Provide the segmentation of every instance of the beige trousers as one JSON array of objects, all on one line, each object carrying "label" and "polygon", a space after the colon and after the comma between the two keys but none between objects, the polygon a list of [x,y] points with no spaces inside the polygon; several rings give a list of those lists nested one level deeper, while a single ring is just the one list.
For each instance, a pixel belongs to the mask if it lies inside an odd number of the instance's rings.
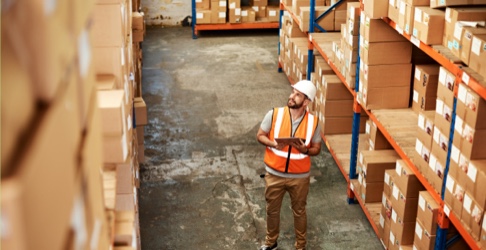
[{"label": "beige trousers", "polygon": [[307,223],[306,206],[308,191],[309,191],[310,177],[304,178],[286,178],[277,176],[267,173],[265,176],[266,189],[265,187],[265,196],[267,204],[266,208],[267,220],[267,230],[266,234],[265,245],[270,246],[274,244],[277,240],[279,235],[280,213],[283,198],[286,192],[289,192],[291,203],[294,219],[294,228],[296,237],[296,241],[295,245],[296,249],[304,249],[306,245],[306,237]]}]

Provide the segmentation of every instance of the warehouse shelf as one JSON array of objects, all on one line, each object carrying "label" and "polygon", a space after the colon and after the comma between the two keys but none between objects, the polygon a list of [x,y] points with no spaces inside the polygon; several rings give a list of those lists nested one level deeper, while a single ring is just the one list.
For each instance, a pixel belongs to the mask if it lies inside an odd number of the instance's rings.
[{"label": "warehouse shelf", "polygon": [[197,38],[198,34],[199,31],[208,30],[230,30],[253,29],[275,29],[279,28],[279,23],[277,22],[265,22],[261,21],[263,22],[241,23],[235,23],[213,24],[193,24],[193,38]]},{"label": "warehouse shelf", "polygon": [[[450,210],[439,193],[444,189],[436,190],[428,181],[415,165],[414,161],[416,137],[416,129],[418,121],[418,115],[411,109],[395,110],[367,110],[358,103],[358,93],[351,86],[358,88],[358,81],[354,84],[350,85],[329,57],[332,53],[332,40],[328,33],[317,33],[309,32],[309,48],[308,79],[313,68],[312,54],[314,50],[319,52],[355,98],[355,119],[353,126],[359,123],[361,109],[363,109],[369,117],[377,126],[379,130],[386,138],[399,155],[414,173],[426,189],[440,206],[438,223],[439,227],[435,244],[435,249],[445,249],[447,244],[445,238],[450,221],[471,249],[480,249],[480,244],[475,241],[461,222]],[[360,197],[354,194],[354,187],[358,181],[350,176],[350,169],[356,169],[356,163],[351,160],[356,157],[359,137],[350,135],[342,135],[336,136],[322,135],[324,141],[349,185],[348,192],[348,199],[353,198],[358,201],[378,236],[377,221],[372,215],[371,204],[365,204]],[[410,36],[405,34],[397,27],[395,23],[387,18],[383,18],[388,24],[446,69],[455,75],[457,80],[467,85],[486,100],[486,84],[482,77],[467,67],[463,66],[459,60],[444,46],[429,46]],[[295,21],[299,22],[290,8],[284,7]],[[315,2],[311,0],[311,21],[313,17],[313,6]],[[450,134],[449,148],[451,148],[452,134]],[[308,30],[313,30],[313,22]],[[457,84],[454,91],[457,97]],[[344,142],[348,145],[342,145],[338,142]],[[447,173],[449,163],[444,171]],[[448,151],[448,160],[451,155]],[[445,186],[446,175],[443,182]],[[451,128],[455,125],[452,121]],[[410,123],[404,124],[404,120]],[[357,66],[359,69],[359,58]],[[453,115],[455,115],[455,105]],[[452,128],[450,133],[454,132]]]},{"label": "warehouse shelf", "polygon": [[427,54],[437,62],[460,79],[463,83],[467,85],[477,93],[484,99],[486,99],[486,83],[482,77],[478,75],[474,75],[475,73],[467,67],[460,64],[458,60],[450,57],[447,53],[448,49],[441,46],[430,46],[422,42],[416,38],[402,32],[404,31],[397,27],[396,23],[388,18],[383,18],[388,24],[404,37]]},{"label": "warehouse shelf", "polygon": [[[442,46],[430,46],[424,43],[412,36],[405,34],[401,29],[397,27],[396,23],[388,18],[382,18],[386,22],[399,33],[413,44],[419,48],[443,67],[455,75],[458,83],[467,85],[485,100],[486,98],[486,84],[483,79],[483,78],[467,67],[460,64],[460,60],[458,60],[452,56],[448,49]],[[481,249],[480,243],[476,241],[464,227],[461,222],[453,213],[449,213],[450,210],[444,202],[442,197],[435,193],[432,194],[435,200],[440,204],[441,204],[442,212],[445,213],[444,220],[450,220],[457,229],[463,238],[472,249]],[[452,128],[449,137],[450,138],[448,148],[451,148],[453,134],[453,130]],[[447,228],[447,221],[439,221],[439,225],[443,224],[443,228]],[[457,97],[457,83],[454,90],[455,94],[455,100]],[[449,160],[445,168],[445,173],[448,173]],[[447,179],[447,175],[445,175],[443,185],[444,186]],[[453,112],[453,116],[455,116],[455,106],[454,104]],[[416,175],[420,178],[424,178],[420,175]],[[450,151],[448,154],[448,160],[450,156]],[[437,244],[441,247],[441,242]],[[451,126],[453,128],[454,124],[453,122]],[[417,169],[413,169],[415,173]],[[424,184],[424,181],[420,181]]]}]

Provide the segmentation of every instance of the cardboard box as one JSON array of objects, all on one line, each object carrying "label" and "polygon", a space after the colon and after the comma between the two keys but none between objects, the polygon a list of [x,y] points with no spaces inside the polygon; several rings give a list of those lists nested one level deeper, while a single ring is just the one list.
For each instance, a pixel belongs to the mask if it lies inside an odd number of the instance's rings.
[{"label": "cardboard box", "polygon": [[[256,18],[256,14],[254,10],[249,6],[242,6],[241,14],[242,20],[243,23],[248,22],[255,22]],[[289,35],[291,38],[290,34],[292,34],[291,32]]]},{"label": "cardboard box", "polygon": [[361,94],[358,96],[358,100],[365,108],[369,110],[380,109],[395,109],[408,108],[409,104],[410,86],[386,87],[368,88],[368,86],[363,86],[360,82],[360,90]]},{"label": "cardboard box", "polygon": [[472,47],[472,40],[474,35],[485,35],[486,33],[486,28],[482,27],[477,28],[469,27],[465,27],[463,30],[460,45],[459,47],[461,48],[459,58],[467,65],[469,65],[470,55]]},{"label": "cardboard box", "polygon": [[385,0],[365,0],[363,1],[364,7],[364,11],[368,17],[376,19],[377,18],[386,17],[388,13],[388,7],[389,1]]},{"label": "cardboard box", "polygon": [[409,93],[410,91],[411,76],[412,64],[407,63],[403,64],[377,65],[369,65],[363,62],[360,66],[360,81],[370,88],[387,87],[407,87]]},{"label": "cardboard box", "polygon": [[417,216],[417,220],[420,220],[422,229],[430,235],[434,235],[437,230],[437,221],[438,211],[440,206],[439,205],[428,191],[420,191],[419,194],[418,207]]},{"label": "cardboard box", "polygon": [[411,62],[412,50],[412,45],[409,41],[399,42],[369,42],[363,39],[360,43],[361,54],[360,54],[364,64],[371,65],[396,64],[405,64]]},{"label": "cardboard box", "polygon": [[228,0],[228,9],[241,9],[241,0]]},{"label": "cardboard box", "polygon": [[364,35],[363,33],[364,39],[370,43],[379,42],[395,42],[406,41],[405,38],[383,20],[381,19],[374,19],[364,14],[364,18],[360,18],[365,22],[360,24],[364,27]]},{"label": "cardboard box", "polygon": [[385,170],[395,168],[396,160],[400,158],[397,153],[393,150],[376,150],[374,151],[361,151],[359,155],[359,160],[363,167],[363,171],[365,179],[367,183],[376,182],[383,182],[384,178]]},{"label": "cardboard box", "polygon": [[98,101],[98,106],[101,111],[101,122],[103,134],[109,136],[113,135],[117,135],[121,136],[123,134],[127,131],[126,119],[127,115],[125,109],[124,101],[125,95],[125,90],[109,90],[107,91],[97,91]]},{"label": "cardboard box", "polygon": [[438,84],[440,65],[416,65],[414,75],[414,90],[413,97],[412,108],[417,114],[421,110],[435,110]]},{"label": "cardboard box", "polygon": [[196,10],[196,18],[195,23],[198,24],[207,24],[211,23],[211,10]]},{"label": "cardboard box", "polygon": [[[481,97],[474,91],[470,89],[467,85],[460,84],[458,88],[457,101],[456,111],[456,115],[462,118],[462,122],[464,122],[472,128],[481,130],[482,129],[486,129],[486,101]],[[458,124],[459,127],[462,124]]]},{"label": "cardboard box", "polygon": [[278,22],[279,20],[280,14],[279,16],[280,11],[279,6],[267,6],[267,17],[269,22]]},{"label": "cardboard box", "polygon": [[413,244],[415,224],[415,221],[410,222],[406,222],[400,221],[400,218],[396,217],[395,216],[396,220],[393,219],[394,217],[393,213],[394,209],[392,211],[392,215],[390,235],[390,248],[388,249],[399,249],[400,246],[408,245]]},{"label": "cardboard box", "polygon": [[433,137],[434,133],[434,129],[435,111],[420,111],[419,115],[418,116],[418,123],[417,138],[421,143],[421,144],[430,149],[432,146]]},{"label": "cardboard box", "polygon": [[369,133],[369,140],[370,150],[377,150],[390,149],[394,149],[391,145],[388,140],[377,127],[375,123],[371,120],[370,119],[368,124],[367,122],[367,126],[366,130],[368,135]]},{"label": "cardboard box", "polygon": [[425,189],[417,177],[411,169],[407,165],[403,160],[399,159],[396,163],[396,168],[395,168],[397,175],[395,179],[395,184],[402,193],[405,198],[415,198],[419,196],[419,192]]},{"label": "cardboard box", "polygon": [[[65,246],[66,240],[65,236],[72,222],[71,218],[73,210],[76,185],[80,183],[77,174],[78,165],[77,160],[81,137],[79,126],[79,116],[76,106],[78,102],[77,86],[73,84],[66,84],[61,87],[55,98],[43,115],[39,117],[35,126],[35,133],[25,141],[25,147],[19,162],[14,175],[2,177],[2,196],[4,184],[11,180],[17,182],[22,191],[18,200],[22,220],[26,223],[24,229],[25,243],[26,249],[59,249]],[[49,230],[46,230],[46,221],[49,222]]]},{"label": "cardboard box", "polygon": [[[310,12],[310,7],[308,6],[304,6],[299,8],[300,26],[301,31],[306,32],[309,30]],[[333,31],[334,29],[334,22],[335,14],[334,16],[335,11],[331,9],[331,11],[321,18],[319,20],[317,23],[320,27],[327,31]],[[315,6],[315,12],[314,17],[317,18],[322,14],[327,11],[330,7],[331,6]]]},{"label": "cardboard box", "polygon": [[233,8],[228,10],[229,18],[229,23],[240,23],[242,22],[241,15],[241,8]]},{"label": "cardboard box", "polygon": [[417,214],[418,198],[409,198],[405,197],[404,193],[400,190],[396,182],[392,189],[391,197],[392,205],[393,209],[401,220],[403,222],[411,222],[415,220]]},{"label": "cardboard box", "polygon": [[[465,0],[430,0],[430,7],[435,8],[440,8],[454,6],[461,6],[466,4],[464,1]],[[467,4],[469,5],[482,5],[486,4],[486,2],[483,0],[467,0]]]},{"label": "cardboard box", "polygon": [[366,203],[380,202],[382,200],[383,186],[383,182],[368,183],[364,182],[362,186],[361,191],[361,197],[363,202]]},{"label": "cardboard box", "polygon": [[438,45],[442,44],[442,39],[444,32],[445,14],[443,11],[434,9],[427,7],[415,7],[413,30],[412,35],[417,38],[424,43],[430,45]]},{"label": "cardboard box", "polygon": [[478,7],[461,7],[455,8],[447,7],[445,10],[445,35],[453,37],[457,34],[457,38],[460,39],[460,36],[462,27],[458,23],[459,21],[476,22],[480,22],[486,20],[486,8],[477,6]]},{"label": "cardboard box", "polygon": [[400,0],[390,0],[389,3],[388,12],[387,10],[388,16],[389,18],[396,23],[398,23],[399,16]]},{"label": "cardboard box", "polygon": [[123,46],[126,38],[129,31],[125,30],[124,21],[125,16],[123,16],[128,14],[123,12],[123,4],[119,3],[115,4],[110,4],[102,5],[98,4],[94,6],[93,13],[93,24],[92,29],[93,45],[96,47],[118,47]]},{"label": "cardboard box", "polygon": [[418,217],[415,225],[414,246],[416,249],[433,250],[435,247],[436,237],[435,232],[437,231],[428,231],[423,225],[423,224],[419,218]]},{"label": "cardboard box", "polygon": [[337,75],[323,75],[322,77],[322,81],[325,89],[324,98],[326,100],[353,100],[353,96],[345,86],[341,80]]},{"label": "cardboard box", "polygon": [[470,193],[466,190],[464,197],[463,208],[461,216],[461,221],[465,226],[468,230],[475,241],[479,241],[479,237],[481,230],[482,221],[484,213],[484,206],[480,206],[474,199]]},{"label": "cardboard box", "polygon": [[446,180],[446,185],[444,197],[445,204],[449,206],[450,210],[455,214],[457,218],[460,218],[462,213],[464,196],[465,194],[465,187],[456,182],[456,181],[450,174]]},{"label": "cardboard box", "polygon": [[[387,169],[389,170],[385,170],[384,183],[384,188],[383,193],[385,197],[389,200],[392,194],[393,187],[395,184],[395,179],[397,178],[397,174],[395,170],[393,169]],[[391,199],[390,201],[390,208],[391,206]]]},{"label": "cardboard box", "polygon": [[97,74],[114,75],[116,79],[116,83],[120,84],[120,86],[116,86],[116,88],[120,88],[121,85],[128,74],[127,71],[126,59],[129,56],[125,54],[125,50],[123,46],[121,47],[94,47],[92,55],[93,55],[93,62],[94,70]]},{"label": "cardboard box", "polygon": [[475,71],[482,76],[486,78],[486,66],[483,64],[486,60],[486,35],[474,35],[472,40],[470,57],[469,62],[469,67]]},{"label": "cardboard box", "polygon": [[138,97],[134,98],[135,118],[136,122],[136,126],[144,126],[148,124],[147,111],[147,107],[142,97]]}]

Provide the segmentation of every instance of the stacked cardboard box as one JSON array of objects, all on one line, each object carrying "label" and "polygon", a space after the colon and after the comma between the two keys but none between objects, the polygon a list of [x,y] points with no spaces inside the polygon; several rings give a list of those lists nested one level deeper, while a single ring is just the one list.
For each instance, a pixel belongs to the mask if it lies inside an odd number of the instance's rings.
[{"label": "stacked cardboard box", "polygon": [[398,249],[406,245],[412,245],[414,238],[415,221],[416,221],[419,192],[425,189],[424,188],[416,176],[403,160],[396,160],[396,174],[393,178],[393,185],[390,198],[392,206],[391,217],[390,236],[389,249]]},{"label": "stacked cardboard box", "polygon": [[392,148],[391,150],[360,150],[358,153],[358,161],[357,165],[359,186],[359,194],[363,202],[368,203],[378,202],[382,201],[382,197],[384,189],[385,173],[386,169],[394,169],[399,156]]},{"label": "stacked cardboard box", "polygon": [[367,109],[402,108],[407,108],[409,105],[410,87],[412,67],[411,61],[412,51],[412,44],[399,34],[381,19],[374,19],[366,15],[365,11],[365,16],[361,18],[361,29],[360,54],[361,58],[360,69],[360,76],[358,101]]},{"label": "stacked cardboard box", "polygon": [[438,79],[440,66],[436,64],[431,64],[427,65],[416,65],[415,67],[413,83],[413,89],[412,108],[416,114],[422,111],[431,110],[435,110],[436,106],[437,91],[438,83]]},{"label": "stacked cardboard box", "polygon": [[430,0],[430,7],[435,8],[440,8],[454,6],[474,5],[482,5],[486,4],[486,1],[484,0],[469,0],[465,2],[466,1],[460,0]]},{"label": "stacked cardboard box", "polygon": [[440,10],[433,9],[429,7],[415,7],[414,14],[414,19],[412,35],[418,39],[422,42],[429,45],[435,45],[442,44],[442,39],[444,32],[445,19],[444,21],[445,14],[444,11]]},{"label": "stacked cardboard box", "polygon": [[388,17],[396,23],[396,27],[399,32],[407,34],[412,36],[413,27],[415,16],[415,7],[424,6],[430,6],[430,0],[392,0],[389,2],[388,13]]},{"label": "stacked cardboard box", "polygon": [[[486,174],[486,159],[484,149],[484,140],[480,139],[484,137],[486,127],[484,122],[485,114],[482,110],[485,106],[486,102],[473,91],[463,84],[459,85],[456,112],[456,122],[454,128],[454,138],[451,153],[450,169],[447,182],[446,203],[451,205],[453,211],[461,220],[463,224],[466,228],[470,229],[472,235],[475,239],[479,239],[484,211],[486,204],[483,184],[482,179]],[[457,193],[460,198],[453,196]]]},{"label": "stacked cardboard box", "polygon": [[394,149],[391,145],[388,140],[378,128],[374,122],[370,119],[368,119],[366,123],[366,135],[367,133],[369,139],[368,143],[369,147],[369,150],[377,150]]},{"label": "stacked cardboard box", "polygon": [[391,197],[393,188],[395,185],[394,181],[395,181],[397,174],[396,169],[389,169],[385,170],[383,191],[382,196],[381,209],[379,219],[378,229],[381,242],[387,250],[389,245],[390,239],[390,235],[392,208]]},{"label": "stacked cardboard box", "polygon": [[2,193],[1,197],[2,223],[2,247],[8,249],[56,249],[69,248],[84,249],[88,248],[107,249],[111,246],[108,222],[103,202],[103,192],[100,171],[102,167],[100,112],[97,106],[94,69],[91,60],[93,31],[90,25],[94,1],[70,1],[52,2],[46,10],[44,4],[31,1],[16,1],[2,7],[2,62],[2,81]]},{"label": "stacked cardboard box", "polygon": [[473,35],[477,35],[486,34],[486,28],[477,26],[477,25],[486,21],[486,8],[482,7],[476,7],[452,8],[448,7],[445,12],[445,24],[444,35],[442,44],[450,49],[452,53],[463,61],[467,66],[469,63],[469,57]]},{"label": "stacked cardboard box", "polygon": [[359,46],[358,42],[359,38],[359,25],[360,3],[358,2],[348,3],[346,23],[342,25],[341,32],[341,41],[340,46],[343,52],[343,60],[342,67],[339,69],[346,80],[346,84],[351,88],[354,89],[355,85],[356,73],[356,69],[358,54]]}]

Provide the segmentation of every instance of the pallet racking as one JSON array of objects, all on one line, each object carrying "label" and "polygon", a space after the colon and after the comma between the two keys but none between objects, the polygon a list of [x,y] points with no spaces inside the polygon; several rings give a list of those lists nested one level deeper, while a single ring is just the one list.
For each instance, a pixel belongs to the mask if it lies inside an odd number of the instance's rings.
[{"label": "pallet racking", "polygon": [[[360,105],[357,99],[359,87],[359,71],[360,57],[358,53],[358,60],[356,68],[356,76],[355,89],[349,88],[349,83],[345,85],[354,97],[353,114],[353,127],[351,135],[326,136],[322,135],[324,142],[332,155],[348,183],[347,200],[349,204],[359,203],[378,237],[379,235],[376,219],[373,215],[374,209],[367,206],[355,192],[354,188],[357,184],[356,167],[358,150],[360,114],[362,109],[377,126],[402,159],[415,174],[426,189],[440,206],[437,222],[438,226],[435,249],[445,249],[459,237],[459,234],[447,241],[446,235],[451,222],[471,249],[482,249],[480,243],[474,239],[461,223],[460,219],[455,216],[444,200],[444,193],[451,153],[451,146],[453,140],[457,98],[458,84],[454,85],[454,102],[451,125],[449,133],[448,150],[441,195],[439,195],[410,159],[410,148],[401,136],[390,129],[390,123],[382,118],[387,116],[386,112],[379,110],[370,111]],[[486,99],[486,84],[467,68],[457,64],[443,53],[444,48],[440,46],[430,46],[423,43],[415,37],[406,34],[388,17],[381,18],[415,46],[425,53],[443,67],[454,74],[458,83],[465,84],[477,93],[481,98]],[[337,68],[319,41],[325,33],[314,33],[315,28],[325,32],[322,28],[318,26],[317,22],[325,13],[315,19],[315,0],[310,0],[310,17],[308,37],[308,54],[307,77],[308,81],[314,69],[313,54],[315,50],[323,57],[343,83],[346,83],[346,79]],[[343,157],[342,153],[347,149],[341,147],[334,147],[335,136],[348,142],[351,146],[347,148],[349,156]],[[281,3],[280,12],[280,24],[285,10],[288,12],[294,21],[298,21],[291,9]],[[280,60],[278,72],[282,72],[282,66]],[[332,8],[344,2],[339,0]],[[365,8],[361,2],[361,12]],[[292,85],[292,79],[288,78]],[[280,43],[279,45],[279,56],[280,54]]]}]

